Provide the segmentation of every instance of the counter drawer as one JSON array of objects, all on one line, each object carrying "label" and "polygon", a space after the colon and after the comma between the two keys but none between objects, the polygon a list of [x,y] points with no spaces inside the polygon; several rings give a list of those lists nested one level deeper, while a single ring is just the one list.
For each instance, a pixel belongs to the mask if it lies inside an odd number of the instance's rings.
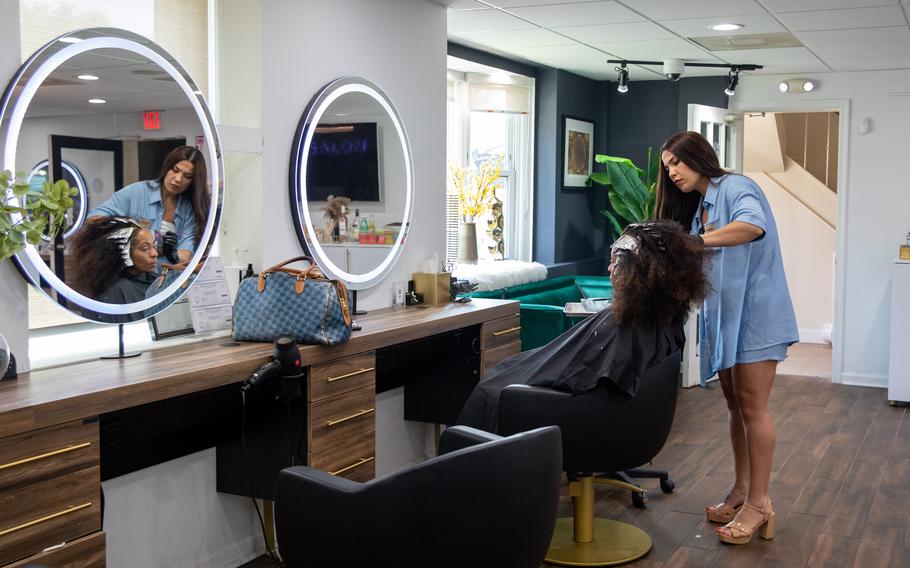
[{"label": "counter drawer", "polygon": [[495,365],[511,356],[521,352],[521,341],[519,340],[487,350],[481,352],[481,381],[488,375],[490,371]]},{"label": "counter drawer", "polygon": [[370,431],[351,438],[340,444],[320,451],[308,453],[308,463],[311,467],[331,473],[354,481],[363,482],[373,479],[375,472],[375,431]]},{"label": "counter drawer", "polygon": [[99,425],[97,419],[87,423],[79,420],[0,439],[0,493],[96,465],[100,462],[99,445]]},{"label": "counter drawer", "polygon": [[100,482],[100,466],[90,468],[22,488],[0,494],[0,509],[3,513],[0,519],[0,566],[41,552],[50,546],[71,541],[101,529]]},{"label": "counter drawer", "polygon": [[105,568],[106,564],[105,533],[98,532],[85,537],[69,542],[62,546],[25,559],[8,566],[7,568]]},{"label": "counter drawer", "polygon": [[490,321],[482,324],[481,331],[481,350],[486,350],[519,340],[520,338],[521,323],[519,313],[515,315]]},{"label": "counter drawer", "polygon": [[307,397],[308,402],[315,402],[341,393],[347,392],[375,384],[375,352],[371,351],[316,365],[310,367]]},{"label": "counter drawer", "polygon": [[375,429],[375,388],[371,386],[340,394],[309,405],[308,451],[316,452],[346,442],[349,438]]}]

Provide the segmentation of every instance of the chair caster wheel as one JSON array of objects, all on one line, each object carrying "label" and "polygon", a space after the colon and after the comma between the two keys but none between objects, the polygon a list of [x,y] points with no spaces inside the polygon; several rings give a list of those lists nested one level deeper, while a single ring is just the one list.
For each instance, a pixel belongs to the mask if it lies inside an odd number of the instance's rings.
[{"label": "chair caster wheel", "polygon": [[662,492],[668,494],[673,492],[675,488],[675,483],[671,480],[667,479],[665,480],[660,480],[660,487]]},{"label": "chair caster wheel", "polygon": [[632,493],[632,497],[633,505],[637,508],[645,508],[648,501],[647,494],[646,490],[641,492],[642,493],[634,492]]}]

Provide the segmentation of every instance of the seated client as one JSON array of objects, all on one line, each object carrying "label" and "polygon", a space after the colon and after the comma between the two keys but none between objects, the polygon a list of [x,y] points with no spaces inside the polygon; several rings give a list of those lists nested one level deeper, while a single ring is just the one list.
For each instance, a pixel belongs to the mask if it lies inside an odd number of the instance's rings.
[{"label": "seated client", "polygon": [[146,291],[155,278],[158,256],[153,235],[148,228],[144,228],[134,220],[120,217],[106,217],[89,220],[76,236],[73,246],[73,253],[79,267],[76,276],[76,289],[86,296],[102,302],[118,304],[132,303],[144,300]]},{"label": "seated client", "polygon": [[489,378],[480,382],[469,397],[457,423],[495,432],[500,391],[511,383],[541,386],[578,394],[595,388],[601,380],[607,381],[620,396],[635,397],[640,379],[647,368],[662,361],[672,353],[682,348],[685,340],[683,326],[693,303],[703,300],[708,288],[703,266],[704,248],[699,238],[688,234],[676,222],[658,221],[628,226],[611,248],[610,274],[613,285],[612,305],[568,330],[545,346],[518,354],[503,361],[494,367]]}]

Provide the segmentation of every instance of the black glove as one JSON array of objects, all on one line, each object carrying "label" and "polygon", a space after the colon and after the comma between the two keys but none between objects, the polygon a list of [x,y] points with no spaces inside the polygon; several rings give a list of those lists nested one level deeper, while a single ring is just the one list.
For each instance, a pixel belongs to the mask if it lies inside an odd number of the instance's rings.
[{"label": "black glove", "polygon": [[177,264],[179,261],[179,257],[177,251],[178,242],[177,239],[177,235],[173,232],[168,231],[162,238],[162,254],[173,264]]}]

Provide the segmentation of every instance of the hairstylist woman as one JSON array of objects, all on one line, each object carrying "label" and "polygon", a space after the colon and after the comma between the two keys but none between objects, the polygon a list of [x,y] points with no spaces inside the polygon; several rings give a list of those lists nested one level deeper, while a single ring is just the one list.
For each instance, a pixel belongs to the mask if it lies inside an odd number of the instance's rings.
[{"label": "hairstylist woman", "polygon": [[735,470],[734,484],[720,503],[705,508],[708,521],[727,524],[715,529],[721,541],[733,544],[747,544],[757,530],[765,538],[773,538],[774,514],[769,496],[769,485],[776,435],[768,407],[768,400],[778,362],[785,359],[788,347],[799,339],[795,317],[784,272],[776,225],[767,199],[757,184],[747,177],[728,173],[720,167],[715,150],[702,136],[694,132],[681,132],[670,137],[662,147],[655,208],[657,218],[678,221],[703,239],[706,252],[706,268],[711,289],[703,304],[699,321],[699,340],[702,383],[718,373],[727,404]]}]

